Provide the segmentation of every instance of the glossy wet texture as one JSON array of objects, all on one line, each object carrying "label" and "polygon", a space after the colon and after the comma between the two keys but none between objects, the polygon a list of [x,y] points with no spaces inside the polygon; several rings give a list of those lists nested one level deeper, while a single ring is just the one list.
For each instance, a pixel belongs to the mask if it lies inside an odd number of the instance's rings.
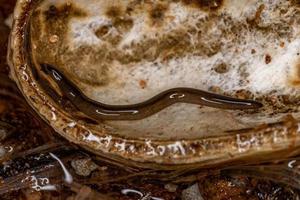
[{"label": "glossy wet texture", "polygon": [[190,88],[176,88],[165,91],[146,101],[138,104],[122,106],[123,105],[109,105],[94,101],[85,96],[77,89],[75,85],[68,80],[64,75],[52,66],[47,64],[41,64],[42,71],[43,71],[55,81],[65,97],[72,102],[73,105],[81,111],[94,119],[105,120],[136,120],[145,118],[154,114],[171,105],[178,103],[184,103],[197,104],[201,106],[205,106],[223,109],[235,110],[256,109],[263,107],[261,103],[250,100],[244,100],[232,98],[199,90]]}]

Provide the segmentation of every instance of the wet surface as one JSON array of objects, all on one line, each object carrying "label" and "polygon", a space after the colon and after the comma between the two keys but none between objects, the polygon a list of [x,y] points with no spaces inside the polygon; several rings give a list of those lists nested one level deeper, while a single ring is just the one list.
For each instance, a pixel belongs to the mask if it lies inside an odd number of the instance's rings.
[{"label": "wet surface", "polygon": [[293,159],[256,166],[240,166],[223,169],[197,170],[192,171],[186,170],[169,172],[134,168],[111,162],[90,154],[60,137],[32,111],[20,94],[13,82],[8,79],[8,68],[5,60],[6,54],[6,46],[9,29],[4,22],[12,11],[13,5],[13,0],[0,0],[0,181],[0,191],[1,199],[40,200],[40,199],[55,200],[72,200],[99,199],[108,200],[112,199],[119,200],[172,200],[181,199],[186,200],[211,199],[215,200],[228,199],[238,200],[251,199],[299,199],[300,179],[300,163],[298,159]]}]

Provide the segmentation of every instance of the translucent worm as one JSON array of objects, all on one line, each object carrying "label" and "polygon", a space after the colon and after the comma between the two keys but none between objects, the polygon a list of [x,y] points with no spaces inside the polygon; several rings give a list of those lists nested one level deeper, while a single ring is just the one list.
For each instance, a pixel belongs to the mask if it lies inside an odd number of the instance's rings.
[{"label": "translucent worm", "polygon": [[41,64],[42,70],[54,80],[66,98],[80,111],[96,120],[139,120],[150,116],[175,103],[186,103],[195,104],[217,108],[224,109],[238,110],[251,109],[257,109],[263,106],[261,103],[251,100],[245,100],[233,98],[221,95],[215,94],[200,90],[191,88],[176,88],[170,89],[159,94],[142,103],[130,105],[110,105],[94,101],[86,96],[70,81],[53,66],[46,64]]}]

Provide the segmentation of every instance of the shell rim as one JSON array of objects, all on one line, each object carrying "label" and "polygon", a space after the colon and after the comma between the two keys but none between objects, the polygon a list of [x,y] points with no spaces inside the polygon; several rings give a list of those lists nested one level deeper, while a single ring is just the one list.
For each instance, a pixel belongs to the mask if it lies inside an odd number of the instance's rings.
[{"label": "shell rim", "polygon": [[[94,153],[117,160],[122,159],[132,163],[148,163],[145,165],[177,165],[196,164],[199,166],[207,166],[235,160],[241,160],[246,157],[257,157],[258,160],[265,160],[264,156],[257,156],[277,151],[284,152],[290,149],[300,147],[300,129],[297,121],[291,120],[285,122],[258,127],[253,130],[243,131],[226,136],[218,137],[205,138],[194,140],[180,140],[166,141],[152,140],[130,139],[121,137],[116,134],[108,134],[108,130],[104,129],[88,128],[71,119],[66,113],[60,112],[58,108],[47,99],[47,95],[41,90],[37,86],[32,75],[28,70],[28,66],[22,52],[26,22],[30,13],[30,8],[42,0],[18,0],[14,13],[14,21],[12,30],[9,41],[8,61],[10,68],[10,73],[11,77],[17,84],[27,101],[34,110],[63,137],[76,144],[80,145]],[[294,155],[296,151],[293,153],[288,153]]]}]

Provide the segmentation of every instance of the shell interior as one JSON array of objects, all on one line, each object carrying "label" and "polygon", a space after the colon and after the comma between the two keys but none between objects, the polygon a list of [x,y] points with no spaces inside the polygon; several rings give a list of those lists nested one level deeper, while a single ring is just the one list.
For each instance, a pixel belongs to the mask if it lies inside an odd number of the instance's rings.
[{"label": "shell interior", "polygon": [[[30,20],[29,49],[36,76],[48,80],[39,82],[40,87],[44,89],[58,107],[65,110],[75,119],[80,119],[89,124],[103,124],[116,134],[128,138],[147,138],[163,140],[203,138],[228,134],[232,131],[256,127],[262,124],[278,122],[290,114],[299,119],[300,53],[300,7],[298,1],[274,0],[215,0],[211,1],[201,0],[152,0],[146,1],[128,0],[85,0],[42,0],[32,13]],[[60,97],[64,95],[57,84],[40,68],[43,63],[53,66],[72,82],[80,92],[93,101],[113,105],[129,105],[143,102],[166,90],[178,87],[192,88],[236,98],[254,100],[263,104],[263,108],[248,110],[227,110],[186,103],[176,103],[148,117],[137,120],[104,120],[98,121],[87,116],[69,104],[62,106]],[[50,92],[55,90],[55,96]]]}]

